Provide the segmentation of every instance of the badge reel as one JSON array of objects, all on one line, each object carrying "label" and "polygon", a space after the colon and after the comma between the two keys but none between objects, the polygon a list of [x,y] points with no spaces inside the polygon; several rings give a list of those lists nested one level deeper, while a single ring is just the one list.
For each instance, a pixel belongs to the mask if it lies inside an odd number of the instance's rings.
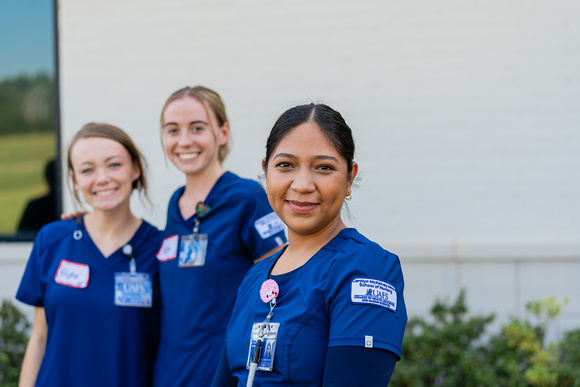
[{"label": "badge reel", "polygon": [[199,225],[200,221],[210,210],[210,206],[202,202],[199,202],[196,207],[196,213],[197,217],[194,222],[193,234],[182,236],[178,254],[178,267],[200,267],[205,265],[206,254],[208,242],[208,234],[199,234]]},{"label": "badge reel", "polygon": [[252,385],[256,370],[267,371],[272,371],[277,339],[280,323],[275,323],[271,322],[276,304],[276,298],[279,293],[279,288],[277,283],[273,279],[268,279],[261,285],[260,296],[263,302],[269,305],[270,309],[266,318],[263,322],[253,324],[251,333],[250,344],[246,368],[250,370],[248,381],[248,385]]},{"label": "badge reel", "polygon": [[131,271],[127,272],[119,272],[115,273],[115,279],[114,304],[117,306],[137,307],[152,308],[152,282],[148,273],[138,273],[136,270],[136,263],[133,254],[132,245],[128,244],[123,247],[122,252],[130,261],[129,266]]}]

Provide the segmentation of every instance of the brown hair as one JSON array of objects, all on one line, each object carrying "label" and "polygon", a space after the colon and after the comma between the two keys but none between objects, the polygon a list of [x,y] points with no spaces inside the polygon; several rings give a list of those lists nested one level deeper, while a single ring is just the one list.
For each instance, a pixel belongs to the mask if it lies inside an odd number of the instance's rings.
[{"label": "brown hair", "polygon": [[[79,139],[95,137],[109,139],[119,143],[127,150],[130,155],[132,162],[140,169],[140,175],[132,184],[132,189],[136,189],[147,198],[147,164],[144,157],[127,133],[115,126],[102,123],[88,123],[81,128],[72,139],[68,147],[67,158],[68,171],[72,175],[74,181],[74,171],[71,159],[71,151],[73,147]],[[76,190],[73,190],[74,197],[80,204],[80,199]]]},{"label": "brown hair", "polygon": [[[187,97],[193,98],[200,102],[204,107],[208,116],[210,115],[208,108],[215,114],[219,127],[222,127],[225,123],[229,121],[226,114],[226,110],[223,101],[218,93],[206,87],[200,86],[191,87],[187,86],[172,93],[166,101],[161,112],[161,138],[162,144],[164,143],[163,130],[163,117],[166,109],[171,102]],[[221,164],[224,161],[229,152],[229,138],[227,143],[219,147],[218,154],[218,159]]]}]

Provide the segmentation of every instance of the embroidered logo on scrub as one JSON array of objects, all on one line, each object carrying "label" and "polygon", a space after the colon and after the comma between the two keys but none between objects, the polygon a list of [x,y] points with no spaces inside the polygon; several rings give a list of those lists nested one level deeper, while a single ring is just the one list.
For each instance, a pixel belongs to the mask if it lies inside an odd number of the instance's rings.
[{"label": "embroidered logo on scrub", "polygon": [[177,255],[178,243],[178,236],[176,233],[175,235],[165,238],[159,251],[157,254],[157,259],[162,262],[170,260],[175,259]]},{"label": "embroidered logo on scrub", "polygon": [[266,215],[259,219],[255,221],[254,226],[262,239],[268,238],[284,230],[284,224],[277,215],[273,212],[269,213],[271,214]]},{"label": "embroidered logo on scrub", "polygon": [[397,306],[397,293],[395,287],[386,282],[367,278],[353,278],[351,281],[351,302],[356,303],[374,305],[386,308],[396,312]]},{"label": "embroidered logo on scrub", "polygon": [[63,259],[60,263],[54,278],[56,283],[63,285],[81,289],[87,287],[89,279],[89,266],[85,264],[81,264],[68,261]]}]

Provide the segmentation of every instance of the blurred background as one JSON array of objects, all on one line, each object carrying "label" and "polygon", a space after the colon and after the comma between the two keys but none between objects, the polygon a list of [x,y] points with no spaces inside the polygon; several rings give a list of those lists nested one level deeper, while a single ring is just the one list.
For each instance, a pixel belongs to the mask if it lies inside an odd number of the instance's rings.
[{"label": "blurred background", "polygon": [[0,297],[13,299],[30,252],[34,233],[20,228],[29,201],[44,197],[55,206],[48,215],[75,209],[61,163],[69,140],[87,122],[107,122],[127,130],[146,155],[150,168],[152,205],[134,200],[136,213],[162,229],[169,195],[185,180],[164,157],[160,141],[160,111],[169,94],[184,86],[204,85],[218,91],[224,99],[232,128],[233,149],[224,166],[243,177],[258,178],[266,138],[276,118],[290,106],[321,101],[341,112],[354,132],[361,178],[349,204],[349,224],[400,257],[406,281],[405,294],[409,315],[425,316],[436,298],[453,299],[464,288],[470,312],[497,314],[496,324],[524,313],[527,301],[553,296],[570,299],[549,333],[555,337],[580,324],[580,5],[575,1],[440,1],[232,0],[103,0],[98,2],[73,0],[3,0],[0,4],[0,229]]}]

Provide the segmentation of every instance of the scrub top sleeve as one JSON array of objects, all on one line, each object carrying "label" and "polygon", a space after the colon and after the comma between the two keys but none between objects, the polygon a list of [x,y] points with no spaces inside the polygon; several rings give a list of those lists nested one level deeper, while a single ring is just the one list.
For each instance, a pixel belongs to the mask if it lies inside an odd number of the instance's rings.
[{"label": "scrub top sleeve", "polygon": [[44,291],[45,287],[42,283],[40,269],[41,271],[41,253],[43,242],[42,242],[44,234],[41,229],[34,242],[33,248],[30,256],[18,290],[16,295],[16,299],[29,305],[39,307],[43,306]]},{"label": "scrub top sleeve", "polygon": [[329,342],[329,347],[340,346],[353,346],[384,349],[392,352],[400,358],[404,331],[407,320],[407,315],[403,295],[404,282],[400,263],[397,256],[381,249],[373,248],[362,249],[358,248],[346,253],[344,259],[335,261],[330,273],[325,296],[330,319]]},{"label": "scrub top sleeve", "polygon": [[250,195],[246,197],[243,204],[243,214],[241,218],[240,235],[243,244],[253,259],[257,259],[271,250],[286,243],[283,223],[270,207],[266,194],[262,188],[257,185],[257,189]]}]

